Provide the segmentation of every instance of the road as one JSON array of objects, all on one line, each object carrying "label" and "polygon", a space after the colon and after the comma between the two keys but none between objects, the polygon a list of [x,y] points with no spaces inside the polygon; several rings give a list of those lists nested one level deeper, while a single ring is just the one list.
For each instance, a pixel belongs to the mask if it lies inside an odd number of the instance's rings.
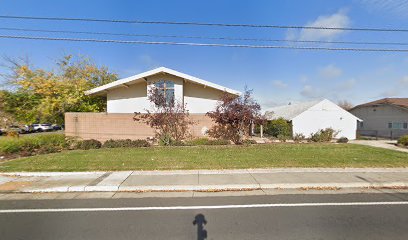
[{"label": "road", "polygon": [[231,197],[177,198],[106,199],[54,200],[38,200],[0,201],[0,239],[60,239],[164,239],[356,239],[408,239],[408,193],[387,194],[336,194],[318,195],[314,194],[263,196]]}]

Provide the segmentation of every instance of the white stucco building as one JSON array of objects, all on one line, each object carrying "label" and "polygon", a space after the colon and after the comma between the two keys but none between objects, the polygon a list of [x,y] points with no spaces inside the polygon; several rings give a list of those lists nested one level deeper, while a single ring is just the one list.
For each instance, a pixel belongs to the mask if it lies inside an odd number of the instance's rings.
[{"label": "white stucco building", "polygon": [[147,94],[150,88],[155,86],[161,89],[169,99],[173,99],[181,103],[185,104],[190,113],[195,114],[204,114],[215,109],[218,100],[222,93],[225,92],[236,95],[241,93],[235,90],[224,87],[174,70],[165,67],[161,67],[126,78],[118,80],[113,82],[87,91],[86,94],[91,95],[106,95],[107,99],[107,113],[124,113],[145,112],[145,110],[150,108],[152,103],[147,99]]},{"label": "white stucco building", "polygon": [[356,133],[358,121],[362,121],[360,119],[350,113],[329,100],[325,99],[323,100],[293,104],[271,108],[266,111],[265,115],[268,120],[282,118],[292,122],[293,134],[302,134],[308,137],[313,133],[326,128],[332,128],[340,132],[339,133],[336,138],[345,137],[349,139],[356,139]]}]

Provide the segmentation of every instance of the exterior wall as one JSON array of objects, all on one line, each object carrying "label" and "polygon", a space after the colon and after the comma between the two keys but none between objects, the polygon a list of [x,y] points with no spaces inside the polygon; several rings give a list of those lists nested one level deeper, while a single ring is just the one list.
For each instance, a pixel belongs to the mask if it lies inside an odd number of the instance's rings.
[{"label": "exterior wall", "polygon": [[[84,139],[96,139],[101,141],[105,141],[111,139],[144,139],[154,136],[154,130],[145,124],[141,122],[134,121],[133,118],[134,114],[124,113],[65,113],[65,134],[68,136],[75,136]],[[205,136],[205,130],[210,128],[213,124],[212,120],[203,114],[191,114],[190,118],[197,123],[191,127],[191,132],[194,137],[198,137]]]},{"label": "exterior wall", "polygon": [[222,91],[201,85],[186,81],[181,78],[168,74],[157,74],[147,78],[147,81],[143,81],[133,84],[128,87],[122,86],[109,90],[107,94],[107,113],[123,113],[146,112],[145,109],[151,109],[151,104],[147,97],[148,89],[152,87],[154,82],[161,80],[172,80],[175,84],[175,100],[187,105],[186,106],[190,113],[198,113],[203,114],[208,112],[214,110],[218,100],[222,93]]},{"label": "exterior wall", "polygon": [[328,128],[332,128],[340,132],[335,138],[346,137],[349,139],[356,139],[357,122],[357,118],[351,114],[330,101],[322,101],[316,105],[299,115],[292,120],[293,130],[293,134],[300,133],[308,137],[312,134],[322,129]]},{"label": "exterior wall", "polygon": [[408,129],[388,129],[388,122],[408,122],[408,110],[398,107],[390,105],[379,105],[375,107],[373,106],[359,107],[351,110],[352,113],[358,117],[363,120],[363,126],[358,126],[358,130],[362,135],[375,136],[389,138],[397,138],[403,135],[408,134]]},{"label": "exterior wall", "polygon": [[206,113],[214,110],[219,99],[222,93],[221,91],[211,88],[189,82],[184,83],[184,102],[186,106],[190,113]]}]

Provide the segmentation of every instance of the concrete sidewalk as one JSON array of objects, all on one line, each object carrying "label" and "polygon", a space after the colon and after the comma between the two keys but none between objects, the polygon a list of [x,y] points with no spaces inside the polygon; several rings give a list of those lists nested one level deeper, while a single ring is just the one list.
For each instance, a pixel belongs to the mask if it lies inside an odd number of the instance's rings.
[{"label": "concrete sidewalk", "polygon": [[404,152],[408,153],[408,149],[406,148],[396,146],[397,142],[397,140],[350,140],[349,143],[364,145],[368,146],[381,148],[393,150],[397,151]]},{"label": "concrete sidewalk", "polygon": [[408,187],[408,168],[351,168],[347,169],[333,168],[291,168],[287,169],[223,170],[161,171],[134,171],[112,172],[85,172],[61,173],[57,172],[27,173],[0,173],[0,193],[17,192],[25,193],[46,192],[126,192],[133,191],[138,192],[147,191],[229,191],[279,189],[319,189],[342,188],[403,188]]}]

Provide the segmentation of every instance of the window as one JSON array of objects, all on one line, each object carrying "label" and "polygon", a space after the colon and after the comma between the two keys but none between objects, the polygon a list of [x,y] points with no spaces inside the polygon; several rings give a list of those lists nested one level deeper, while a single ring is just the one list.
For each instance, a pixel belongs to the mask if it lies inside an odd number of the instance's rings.
[{"label": "window", "polygon": [[166,80],[161,80],[153,84],[158,89],[160,94],[164,94],[163,95],[166,100],[166,104],[173,105],[174,103],[175,94],[174,91],[174,82]]},{"label": "window", "polygon": [[388,123],[388,128],[391,129],[407,129],[408,126],[407,125],[408,123],[396,122],[394,122],[390,123],[392,122]]},{"label": "window", "polygon": [[360,121],[362,122],[359,122],[360,128],[364,128],[364,122]]}]

